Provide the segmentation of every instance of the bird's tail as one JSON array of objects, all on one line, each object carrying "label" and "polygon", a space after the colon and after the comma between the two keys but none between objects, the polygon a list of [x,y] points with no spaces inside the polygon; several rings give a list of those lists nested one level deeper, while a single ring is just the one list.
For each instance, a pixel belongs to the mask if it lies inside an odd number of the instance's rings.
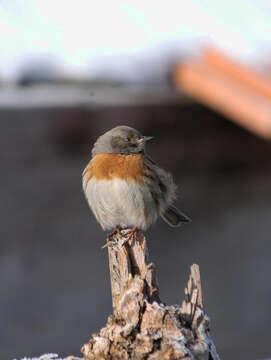
[{"label": "bird's tail", "polygon": [[191,221],[191,219],[183,213],[176,208],[176,207],[172,205],[167,208],[167,210],[162,214],[161,215],[162,219],[169,225],[173,227],[177,227],[181,225],[181,223],[186,222],[186,223]]}]

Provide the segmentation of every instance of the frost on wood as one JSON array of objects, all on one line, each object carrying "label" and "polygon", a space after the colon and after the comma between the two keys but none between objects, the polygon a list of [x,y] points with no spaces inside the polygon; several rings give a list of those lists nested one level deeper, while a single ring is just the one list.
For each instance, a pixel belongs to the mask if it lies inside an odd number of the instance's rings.
[{"label": "frost on wood", "polygon": [[[49,354],[44,354],[39,357],[29,358],[30,357],[25,357],[20,360],[83,360],[82,358],[74,357],[75,356],[70,356],[63,358],[64,359],[58,357],[58,354],[52,353],[47,353]],[[15,358],[14,360],[16,360]]]},{"label": "frost on wood", "polygon": [[145,237],[138,231],[132,239],[127,240],[129,233],[126,229],[108,239],[108,248],[113,310],[113,315],[109,316],[106,326],[100,330],[99,334],[94,334],[87,343],[81,349],[85,360],[112,359],[133,360],[142,359],[157,360],[166,359],[220,360],[209,334],[209,319],[203,310],[203,305],[199,269],[198,265],[191,265],[191,272],[185,294],[185,298],[181,307],[177,305],[168,306],[160,301],[154,263],[149,263]]}]

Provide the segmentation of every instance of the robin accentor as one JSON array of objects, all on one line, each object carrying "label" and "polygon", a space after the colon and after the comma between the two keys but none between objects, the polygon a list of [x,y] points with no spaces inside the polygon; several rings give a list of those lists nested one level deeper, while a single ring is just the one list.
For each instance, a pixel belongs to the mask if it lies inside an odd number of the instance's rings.
[{"label": "robin accentor", "polygon": [[171,226],[175,227],[181,225],[181,223],[190,221],[190,219],[176,208],[173,203],[176,198],[176,186],[171,175],[152,161],[145,151],[145,143],[153,137],[142,135],[139,131],[127,126],[117,126],[104,134],[98,138],[92,150],[92,159],[86,167],[83,173],[83,187],[88,203],[96,218],[104,230],[129,228],[145,230],[161,216],[164,221]]}]

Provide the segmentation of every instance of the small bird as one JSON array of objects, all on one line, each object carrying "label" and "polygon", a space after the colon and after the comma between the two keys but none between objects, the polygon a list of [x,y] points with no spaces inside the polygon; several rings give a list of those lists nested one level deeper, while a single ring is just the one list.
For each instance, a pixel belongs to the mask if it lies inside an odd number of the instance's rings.
[{"label": "small bird", "polygon": [[155,164],[146,153],[145,148],[146,142],[154,138],[150,136],[144,136],[137,130],[127,126],[117,126],[98,138],[92,149],[92,158],[84,170],[82,176],[83,189],[89,205],[97,220],[105,231],[115,229],[111,234],[116,233],[121,229],[130,228],[132,234],[138,230],[145,230],[161,216],[164,221],[172,227],[176,227],[190,220],[187,216],[178,210],[173,204],[176,198],[176,186],[170,174]]}]

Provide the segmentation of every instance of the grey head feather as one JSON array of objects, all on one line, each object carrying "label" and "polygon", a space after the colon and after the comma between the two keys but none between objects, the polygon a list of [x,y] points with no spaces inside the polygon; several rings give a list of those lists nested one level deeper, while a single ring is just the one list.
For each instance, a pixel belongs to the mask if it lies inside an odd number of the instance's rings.
[{"label": "grey head feather", "polygon": [[99,154],[109,153],[114,154],[133,154],[144,153],[145,149],[145,144],[146,138],[137,130],[127,126],[117,126],[99,137],[94,145],[92,152],[92,156]]}]

